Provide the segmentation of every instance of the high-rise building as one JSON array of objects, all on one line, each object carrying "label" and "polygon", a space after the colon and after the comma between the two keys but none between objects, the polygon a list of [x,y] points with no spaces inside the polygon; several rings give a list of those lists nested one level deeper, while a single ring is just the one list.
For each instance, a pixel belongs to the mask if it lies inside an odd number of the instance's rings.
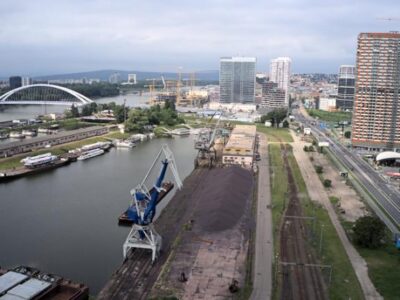
[{"label": "high-rise building", "polygon": [[355,87],[355,67],[352,65],[342,65],[339,70],[338,81],[338,89],[336,103],[336,108],[343,110],[352,110],[353,108],[354,97]]},{"label": "high-rise building", "polygon": [[220,72],[219,76],[220,92],[220,102],[225,103],[254,103],[255,99],[256,58],[250,57],[222,57],[220,60]]},{"label": "high-rise building", "polygon": [[283,108],[287,107],[286,103],[285,102],[285,90],[282,89],[278,87],[277,83],[271,81],[267,81],[262,84],[262,98],[260,106],[261,111],[266,112],[270,111],[277,108]]},{"label": "high-rise building", "polygon": [[289,104],[289,89],[291,70],[291,59],[288,57],[279,57],[271,60],[270,67],[270,81],[277,83],[278,87],[284,90],[285,90],[285,103],[287,107]]},{"label": "high-rise building", "polygon": [[11,89],[14,89],[22,86],[22,78],[19,76],[13,76],[9,78],[9,85]]},{"label": "high-rise building", "polygon": [[22,86],[24,86],[31,85],[32,83],[32,79],[29,77],[22,77]]},{"label": "high-rise building", "polygon": [[400,106],[399,99],[400,77],[400,33],[362,33],[358,35],[357,63],[356,67],[357,73],[356,80],[353,119],[352,142],[353,146],[365,148],[372,150],[393,149],[393,150],[400,149]]},{"label": "high-rise building", "polygon": [[137,84],[137,79],[136,74],[128,74],[128,81],[126,81],[130,84]]},{"label": "high-rise building", "polygon": [[109,78],[109,82],[113,84],[117,84],[121,81],[120,76],[121,78],[120,73],[114,73],[110,75]]}]

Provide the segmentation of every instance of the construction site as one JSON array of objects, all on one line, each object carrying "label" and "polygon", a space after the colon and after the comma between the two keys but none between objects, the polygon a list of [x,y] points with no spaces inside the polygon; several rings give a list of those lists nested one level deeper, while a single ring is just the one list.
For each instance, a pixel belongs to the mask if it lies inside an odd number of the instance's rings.
[{"label": "construction site", "polygon": [[[255,126],[237,126],[228,139],[223,137],[223,127],[218,121],[213,127],[199,135],[195,143],[195,148],[199,151],[197,168],[181,183],[176,167],[173,156],[166,145],[159,153],[145,178],[131,193],[133,197],[132,204],[124,214],[125,221],[132,228],[123,246],[125,258],[121,266],[112,274],[110,279],[99,294],[97,299],[142,299],[171,297],[171,299],[220,299],[231,298],[235,294],[245,290],[251,277],[253,249],[252,242],[252,233],[256,228],[252,209],[255,183],[252,158],[250,165],[241,164],[241,158],[237,164],[222,164],[222,155],[226,146],[237,148],[239,154],[250,147],[254,156],[256,144]],[[156,206],[164,198],[163,189],[167,184],[174,185],[177,191],[158,218],[153,221]],[[147,178],[161,162],[162,168],[156,182],[150,190],[146,185]],[[175,183],[164,183],[164,177],[168,168],[173,172]],[[232,143],[245,131],[247,136],[242,143]]]},{"label": "construction site", "polygon": [[195,73],[189,73],[189,79],[182,79],[182,74],[179,70],[176,80],[170,79],[166,80],[163,75],[160,80],[155,78],[151,79],[147,79],[151,84],[144,86],[149,88],[150,97],[147,104],[154,105],[164,105],[165,101],[169,101],[180,107],[200,107],[208,101],[208,91],[196,87],[196,78]]}]

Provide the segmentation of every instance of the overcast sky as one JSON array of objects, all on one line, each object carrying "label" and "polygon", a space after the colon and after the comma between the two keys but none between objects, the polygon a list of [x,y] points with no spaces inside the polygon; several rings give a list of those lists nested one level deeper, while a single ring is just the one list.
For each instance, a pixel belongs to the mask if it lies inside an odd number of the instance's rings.
[{"label": "overcast sky", "polygon": [[357,36],[361,32],[391,31],[400,29],[400,19],[391,22],[376,19],[400,16],[400,0],[254,0],[250,1],[212,0],[186,1],[180,0],[31,0],[0,0],[0,76],[19,75],[40,75],[108,69],[155,71],[176,71],[181,66],[186,71],[219,69],[219,57],[240,55],[257,57],[257,71],[267,72],[270,59],[279,56],[289,56],[293,59],[293,72],[315,72],[336,73],[340,64],[354,64]]}]

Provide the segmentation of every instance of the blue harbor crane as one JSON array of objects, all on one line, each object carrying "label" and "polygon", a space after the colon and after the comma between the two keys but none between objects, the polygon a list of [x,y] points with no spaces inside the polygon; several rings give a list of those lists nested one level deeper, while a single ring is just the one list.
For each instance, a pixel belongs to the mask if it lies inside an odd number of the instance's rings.
[{"label": "blue harbor crane", "polygon": [[[160,235],[155,230],[153,224],[153,220],[156,214],[157,205],[173,187],[173,184],[169,182],[164,182],[165,176],[169,166],[179,190],[183,185],[178,173],[174,157],[172,152],[166,144],[164,144],[156,157],[147,173],[140,184],[135,188],[131,190],[132,202],[127,211],[118,219],[126,224],[132,224],[131,230],[123,246],[123,254],[125,258],[131,248],[140,248],[152,250],[152,261],[154,261],[158,255],[161,248],[161,244],[162,240]],[[152,173],[157,163],[163,155],[164,157],[161,161],[161,170],[157,179],[153,187],[149,189],[145,184],[149,177]]]}]

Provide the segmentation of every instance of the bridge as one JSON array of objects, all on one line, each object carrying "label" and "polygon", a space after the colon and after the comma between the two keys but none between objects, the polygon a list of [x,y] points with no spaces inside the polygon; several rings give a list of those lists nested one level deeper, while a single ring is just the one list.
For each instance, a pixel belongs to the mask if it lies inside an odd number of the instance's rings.
[{"label": "bridge", "polygon": [[73,104],[76,106],[80,106],[94,102],[87,97],[77,92],[65,87],[49,84],[33,84],[31,85],[23,86],[7,92],[0,96],[0,105],[65,105],[70,106]]}]

